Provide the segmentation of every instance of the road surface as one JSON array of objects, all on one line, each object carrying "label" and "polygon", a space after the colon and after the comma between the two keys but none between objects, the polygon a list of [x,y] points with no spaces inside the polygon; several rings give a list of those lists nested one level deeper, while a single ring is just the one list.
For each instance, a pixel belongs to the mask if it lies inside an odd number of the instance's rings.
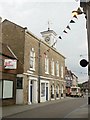
[{"label": "road surface", "polygon": [[79,97],[81,98],[69,98],[68,100],[64,100],[64,99],[61,101],[57,103],[58,102],[51,104],[47,104],[43,106],[41,106],[28,110],[18,113],[15,114],[7,117],[8,118],[67,118],[68,115],[72,112],[78,109],[82,106],[86,105],[87,104],[87,100],[86,96],[85,98]]}]

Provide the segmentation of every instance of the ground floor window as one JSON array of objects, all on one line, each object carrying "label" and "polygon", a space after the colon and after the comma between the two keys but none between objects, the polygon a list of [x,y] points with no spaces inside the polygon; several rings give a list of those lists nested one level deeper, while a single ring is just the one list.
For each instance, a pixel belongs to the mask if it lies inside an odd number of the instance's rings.
[{"label": "ground floor window", "polygon": [[23,89],[23,77],[17,77],[16,88],[19,89]]},{"label": "ground floor window", "polygon": [[45,95],[45,83],[41,83],[41,97],[44,97]]},{"label": "ground floor window", "polygon": [[54,98],[54,85],[51,85],[51,98]]},{"label": "ground floor window", "polygon": [[3,80],[3,99],[8,98],[13,98],[13,81],[7,80]]}]

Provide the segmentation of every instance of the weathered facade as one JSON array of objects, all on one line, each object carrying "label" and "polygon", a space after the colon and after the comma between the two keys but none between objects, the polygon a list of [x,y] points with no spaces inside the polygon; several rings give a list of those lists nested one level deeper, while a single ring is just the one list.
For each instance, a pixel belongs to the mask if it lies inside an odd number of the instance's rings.
[{"label": "weathered facade", "polygon": [[[10,68],[13,67],[9,65],[12,65],[8,63],[11,61],[14,61],[17,65],[17,59],[14,54],[11,50],[9,46],[5,44],[0,43],[0,47],[2,47],[2,52],[0,49],[0,101],[2,101],[2,105],[9,105],[16,104],[16,80],[17,68]],[[7,64],[6,62],[7,60]]]},{"label": "weathered facade", "polygon": [[[56,49],[52,47],[44,41],[38,38],[26,29],[7,20],[4,20],[2,23],[2,42],[8,44],[14,52],[15,54],[18,58],[18,62],[17,79],[17,84],[16,99],[16,103],[19,104],[29,104],[33,103],[44,102],[48,100],[56,99],[58,98],[59,99],[65,95],[65,79],[64,81],[65,73],[65,57],[58,52],[57,51]],[[51,36],[53,34],[52,32]]]}]

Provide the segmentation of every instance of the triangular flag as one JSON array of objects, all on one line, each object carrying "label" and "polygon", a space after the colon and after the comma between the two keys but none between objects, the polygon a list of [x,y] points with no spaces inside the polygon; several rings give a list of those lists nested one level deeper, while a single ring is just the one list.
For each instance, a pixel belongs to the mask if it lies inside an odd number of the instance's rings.
[{"label": "triangular flag", "polygon": [[54,43],[53,43],[52,47],[56,44]]},{"label": "triangular flag", "polygon": [[53,43],[52,47],[56,44],[54,43]]},{"label": "triangular flag", "polygon": [[46,55],[46,52],[44,52],[44,55]]},{"label": "triangular flag", "polygon": [[70,31],[72,29],[68,26],[70,25],[67,25],[66,29],[67,27]]},{"label": "triangular flag", "polygon": [[62,39],[61,35],[60,37],[59,35],[59,39]]},{"label": "triangular flag", "polygon": [[50,51],[50,47],[47,51],[49,52]]},{"label": "triangular flag", "polygon": [[66,33],[68,32],[64,30],[63,32]]},{"label": "triangular flag", "polygon": [[71,20],[70,23],[75,23],[75,21]]},{"label": "triangular flag", "polygon": [[72,16],[78,19],[77,16],[77,15]]},{"label": "triangular flag", "polygon": [[81,9],[80,8],[79,6],[77,10],[78,15],[79,15],[83,13]]}]

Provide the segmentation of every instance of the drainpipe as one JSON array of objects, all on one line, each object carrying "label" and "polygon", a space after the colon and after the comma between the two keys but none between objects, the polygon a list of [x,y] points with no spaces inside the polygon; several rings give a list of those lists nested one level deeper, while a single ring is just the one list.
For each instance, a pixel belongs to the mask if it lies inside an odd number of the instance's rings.
[{"label": "drainpipe", "polygon": [[40,103],[40,91],[41,93],[40,88],[40,44],[41,46],[40,42],[42,41],[39,41],[38,48],[38,103]]}]

